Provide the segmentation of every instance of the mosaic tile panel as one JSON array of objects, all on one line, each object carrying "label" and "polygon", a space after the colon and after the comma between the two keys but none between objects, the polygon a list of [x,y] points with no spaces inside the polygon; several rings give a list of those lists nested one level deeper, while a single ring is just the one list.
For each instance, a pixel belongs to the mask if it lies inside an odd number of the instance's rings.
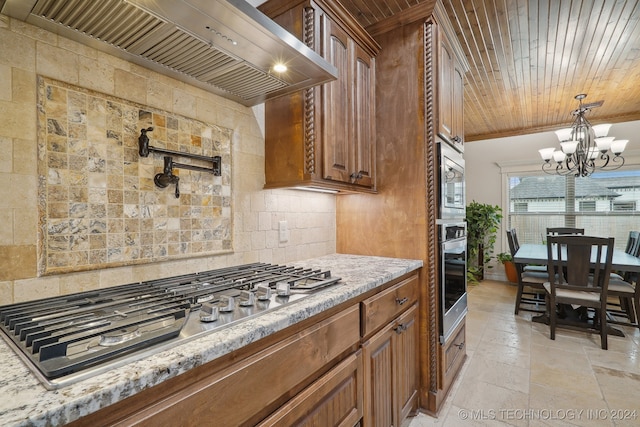
[{"label": "mosaic tile panel", "polygon": [[[38,107],[39,237],[38,274],[63,273],[231,252],[232,248],[231,161],[231,130],[162,111],[39,76],[38,87]],[[151,146],[182,152],[222,158],[222,176],[185,169],[173,169],[180,179],[180,198],[175,197],[173,185],[163,189],[155,186],[152,178],[163,170],[163,155],[152,152],[146,159],[138,155],[138,140],[141,128],[154,127],[148,134]],[[211,167],[206,162],[175,156],[173,161]]]}]

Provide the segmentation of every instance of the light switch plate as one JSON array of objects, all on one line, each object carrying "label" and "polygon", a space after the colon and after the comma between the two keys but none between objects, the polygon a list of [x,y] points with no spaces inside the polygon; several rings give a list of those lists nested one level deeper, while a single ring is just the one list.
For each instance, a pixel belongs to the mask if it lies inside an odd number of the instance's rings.
[{"label": "light switch plate", "polygon": [[279,242],[287,242],[289,239],[289,233],[288,224],[286,220],[283,220],[279,221]]}]

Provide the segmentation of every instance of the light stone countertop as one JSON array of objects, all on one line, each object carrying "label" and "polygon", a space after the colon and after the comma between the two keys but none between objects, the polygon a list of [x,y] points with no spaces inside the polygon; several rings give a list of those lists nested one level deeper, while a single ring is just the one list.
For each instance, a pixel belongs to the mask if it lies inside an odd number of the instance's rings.
[{"label": "light stone countertop", "polygon": [[133,362],[96,376],[55,390],[48,390],[43,386],[6,343],[0,338],[0,426],[55,426],[62,425],[94,412],[196,367],[204,364],[364,293],[421,267],[423,261],[391,258],[335,254],[287,264],[331,270],[332,276],[340,276],[345,285],[332,287],[291,304],[236,325],[213,332],[203,337]]}]

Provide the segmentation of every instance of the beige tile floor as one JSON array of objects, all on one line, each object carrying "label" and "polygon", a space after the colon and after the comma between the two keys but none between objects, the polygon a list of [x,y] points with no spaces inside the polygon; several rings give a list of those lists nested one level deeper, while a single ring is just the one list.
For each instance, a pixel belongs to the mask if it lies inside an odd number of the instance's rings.
[{"label": "beige tile floor", "polygon": [[636,328],[617,326],[625,332],[625,338],[609,337],[609,350],[600,349],[600,335],[557,328],[555,341],[549,340],[549,326],[531,322],[532,313],[520,311],[518,315],[513,315],[516,287],[503,282],[486,281],[469,287],[469,310],[466,322],[467,344],[467,359],[437,419],[421,413],[411,420],[410,427],[449,426],[640,426],[640,331]]}]

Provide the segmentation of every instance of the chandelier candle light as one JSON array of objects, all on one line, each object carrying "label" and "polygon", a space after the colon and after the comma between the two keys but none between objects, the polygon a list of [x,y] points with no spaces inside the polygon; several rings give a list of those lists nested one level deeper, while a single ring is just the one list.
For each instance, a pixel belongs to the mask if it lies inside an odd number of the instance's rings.
[{"label": "chandelier candle light", "polygon": [[[577,177],[585,177],[591,175],[596,169],[605,170],[614,170],[620,168],[624,163],[624,159],[621,155],[625,148],[628,140],[617,140],[613,137],[607,136],[611,124],[601,124],[592,126],[584,114],[592,108],[602,105],[603,101],[583,105],[582,100],[586,98],[587,94],[579,94],[574,97],[579,101],[579,108],[571,112],[575,117],[572,127],[556,131],[561,147],[561,151],[554,148],[547,148],[539,150],[541,156],[544,161],[542,169],[546,174],[573,175]],[[552,159],[556,163],[555,170],[553,166]]]}]

